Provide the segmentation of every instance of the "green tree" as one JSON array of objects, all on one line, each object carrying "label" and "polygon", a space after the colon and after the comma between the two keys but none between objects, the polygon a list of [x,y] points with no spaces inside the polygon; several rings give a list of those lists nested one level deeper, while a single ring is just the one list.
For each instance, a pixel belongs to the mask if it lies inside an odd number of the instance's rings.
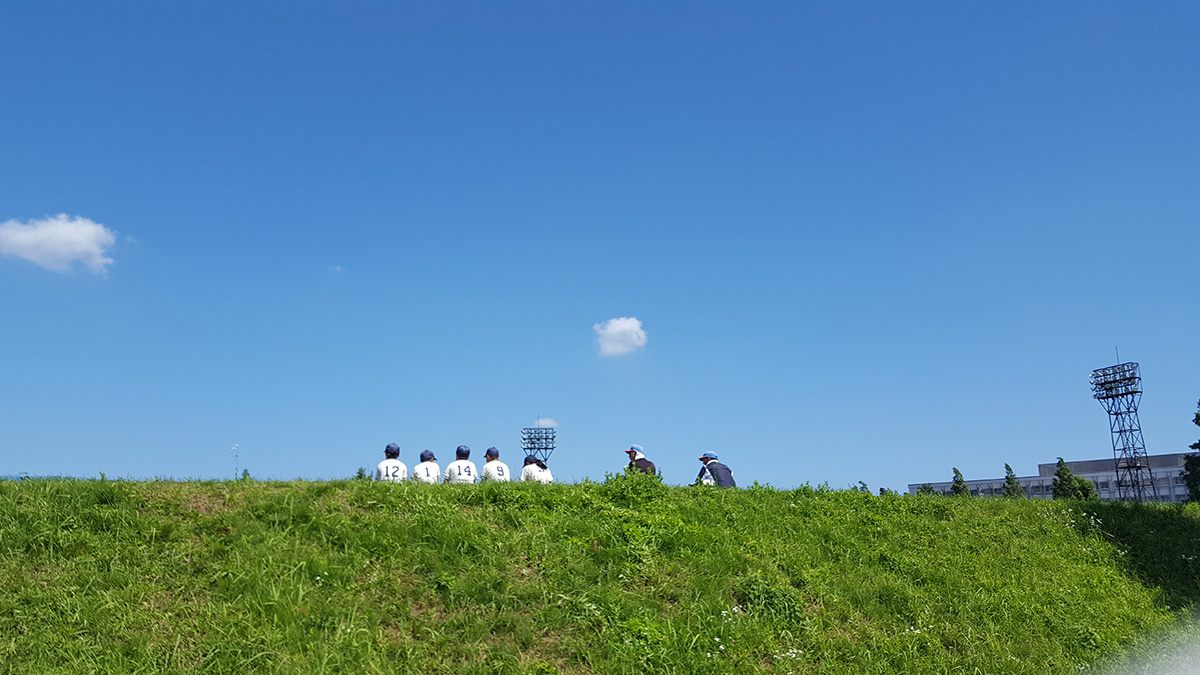
[{"label": "green tree", "polygon": [[1191,454],[1184,457],[1183,478],[1188,491],[1188,500],[1192,502],[1200,502],[1200,454]]},{"label": "green tree", "polygon": [[1026,496],[1024,490],[1010,465],[1006,463],[1005,466],[1006,474],[1003,489],[1003,493],[1005,497],[1022,498]]},{"label": "green tree", "polygon": [[1093,481],[1082,477],[1076,476],[1076,491],[1080,500],[1098,500],[1099,496],[1098,491]]},{"label": "green tree", "polygon": [[970,490],[962,474],[957,468],[953,468],[953,472],[954,476],[951,491],[954,496],[971,496]]},{"label": "green tree", "polygon": [[[1196,426],[1200,427],[1200,400],[1197,404],[1198,411],[1194,415],[1193,422]],[[1200,451],[1200,440],[1195,443],[1190,445],[1190,449]]]},{"label": "green tree", "polygon": [[931,484],[926,483],[919,486],[917,492],[918,495],[935,495],[938,493]]},{"label": "green tree", "polygon": [[[1184,458],[1183,478],[1189,494],[1189,501],[1196,502],[1200,502],[1200,454],[1191,454]],[[1200,427],[1200,401],[1197,404],[1198,411],[1194,414],[1193,423]],[[1190,449],[1200,451],[1200,440],[1189,446]]]},{"label": "green tree", "polygon": [[1092,481],[1074,475],[1067,465],[1063,458],[1059,457],[1052,487],[1054,499],[1092,500],[1098,498],[1098,493]]},{"label": "green tree", "polygon": [[1071,499],[1075,498],[1075,477],[1073,473],[1066,464],[1062,457],[1058,457],[1055,477],[1052,483],[1052,491],[1054,499]]}]

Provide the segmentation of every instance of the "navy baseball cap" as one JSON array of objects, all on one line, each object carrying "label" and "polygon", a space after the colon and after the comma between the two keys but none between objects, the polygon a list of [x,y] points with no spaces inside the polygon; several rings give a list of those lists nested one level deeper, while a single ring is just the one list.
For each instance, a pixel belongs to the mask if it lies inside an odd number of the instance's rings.
[{"label": "navy baseball cap", "polygon": [[485,453],[485,457],[494,457],[498,458],[500,456],[498,449],[494,447],[489,447]]},{"label": "navy baseball cap", "polygon": [[462,458],[468,458],[470,455],[470,448],[465,445],[459,445],[456,450],[456,456]]},{"label": "navy baseball cap", "polygon": [[714,460],[719,459],[716,453],[710,451],[702,454],[701,457],[706,458],[710,458]]},{"label": "navy baseball cap", "polygon": [[538,461],[538,458],[534,455],[530,454],[525,457],[524,463],[529,464]]},{"label": "navy baseball cap", "polygon": [[386,446],[385,450],[385,454],[392,452],[399,454],[400,452],[400,446],[394,443],[391,443]]},{"label": "navy baseball cap", "polygon": [[436,459],[434,453],[430,450],[426,449],[420,454],[420,458],[422,462],[430,461]]}]

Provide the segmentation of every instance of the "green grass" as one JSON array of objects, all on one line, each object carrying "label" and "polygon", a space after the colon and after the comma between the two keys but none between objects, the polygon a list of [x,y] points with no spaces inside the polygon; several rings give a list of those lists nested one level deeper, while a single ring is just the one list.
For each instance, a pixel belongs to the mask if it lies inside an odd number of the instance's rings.
[{"label": "green grass", "polygon": [[578,485],[394,485],[365,482],[135,482],[44,480],[0,484],[0,673],[165,672],[246,673],[1075,673],[1178,624],[1200,601],[1200,508],[1172,506],[866,495],[855,491],[673,488],[636,476]]}]

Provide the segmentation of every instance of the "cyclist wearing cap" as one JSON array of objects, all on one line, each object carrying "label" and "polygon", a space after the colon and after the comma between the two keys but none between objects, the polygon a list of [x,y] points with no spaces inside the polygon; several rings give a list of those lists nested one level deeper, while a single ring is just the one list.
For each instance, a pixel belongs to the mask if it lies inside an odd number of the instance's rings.
[{"label": "cyclist wearing cap", "polygon": [[533,481],[543,483],[550,483],[554,481],[551,472],[543,461],[533,455],[527,455],[524,461],[524,467],[519,481],[526,482]]},{"label": "cyclist wearing cap", "polygon": [[652,474],[656,474],[656,468],[653,462],[645,458],[642,446],[634,444],[627,451],[630,461],[626,469],[635,469],[643,473]]},{"label": "cyclist wearing cap", "polygon": [[460,445],[456,450],[456,460],[448,465],[445,474],[445,481],[449,483],[474,483],[478,476],[478,471],[476,466],[473,462],[469,461],[470,451],[469,447],[465,445]]},{"label": "cyclist wearing cap", "polygon": [[420,454],[421,463],[414,466],[412,476],[413,480],[429,483],[438,483],[442,478],[441,470],[432,451],[426,449]]},{"label": "cyclist wearing cap", "polygon": [[394,443],[386,445],[385,452],[386,459],[377,464],[376,481],[400,482],[404,480],[408,477],[407,467],[403,463],[398,460],[400,453],[400,447]]},{"label": "cyclist wearing cap", "polygon": [[511,476],[507,465],[499,460],[499,451],[494,447],[489,447],[485,454],[486,463],[482,470],[481,481],[495,481],[506,482],[511,480]]},{"label": "cyclist wearing cap", "polygon": [[719,461],[717,455],[712,452],[706,452],[698,458],[704,465],[701,469],[696,481],[693,485],[701,484],[708,485],[715,485],[719,487],[736,487],[731,469]]}]

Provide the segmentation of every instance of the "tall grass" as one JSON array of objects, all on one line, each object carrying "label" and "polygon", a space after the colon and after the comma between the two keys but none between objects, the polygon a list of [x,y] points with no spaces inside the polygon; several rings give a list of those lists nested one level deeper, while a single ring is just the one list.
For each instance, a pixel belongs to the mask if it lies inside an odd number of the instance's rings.
[{"label": "tall grass", "polygon": [[1177,622],[1200,598],[1194,559],[1200,554],[1200,512],[1195,508],[867,495],[855,491],[673,488],[636,474],[580,484],[399,485],[354,481],[320,483],[39,481],[0,484],[0,672],[411,673],[1071,673]]}]

